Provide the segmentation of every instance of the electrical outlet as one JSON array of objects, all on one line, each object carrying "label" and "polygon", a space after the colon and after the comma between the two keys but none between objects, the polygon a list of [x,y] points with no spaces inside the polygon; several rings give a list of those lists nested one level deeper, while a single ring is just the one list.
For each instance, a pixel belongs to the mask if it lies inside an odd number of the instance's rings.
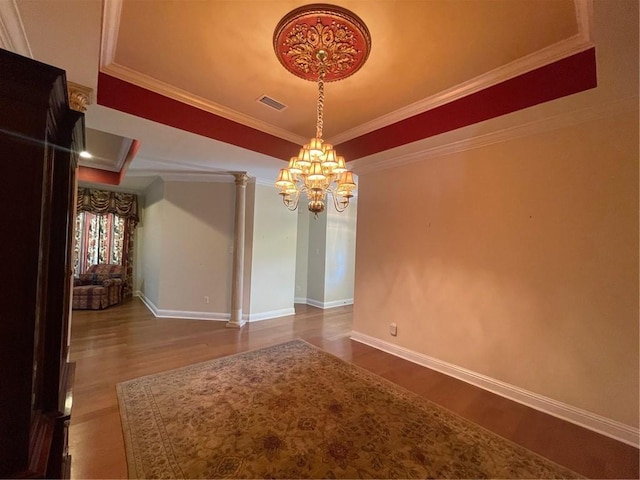
[{"label": "electrical outlet", "polygon": [[389,327],[389,331],[392,336],[397,336],[397,324],[395,323],[391,323]]},{"label": "electrical outlet", "polygon": [[205,296],[203,297],[204,301],[205,304],[209,304],[210,298],[209,300],[209,296]]}]

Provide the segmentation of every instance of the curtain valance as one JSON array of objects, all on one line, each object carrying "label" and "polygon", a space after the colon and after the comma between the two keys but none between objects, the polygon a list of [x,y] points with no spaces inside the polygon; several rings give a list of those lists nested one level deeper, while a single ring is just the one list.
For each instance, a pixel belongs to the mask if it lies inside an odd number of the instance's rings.
[{"label": "curtain valance", "polygon": [[78,187],[77,212],[86,211],[96,214],[101,214],[112,213],[128,219],[135,226],[139,219],[138,214],[137,195],[135,194],[116,192]]}]

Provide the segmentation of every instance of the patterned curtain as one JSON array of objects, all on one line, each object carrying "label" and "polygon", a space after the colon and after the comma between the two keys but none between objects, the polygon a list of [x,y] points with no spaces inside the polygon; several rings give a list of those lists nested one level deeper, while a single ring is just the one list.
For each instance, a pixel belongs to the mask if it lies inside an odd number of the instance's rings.
[{"label": "patterned curtain", "polygon": [[133,268],[134,234],[138,220],[137,195],[132,194],[99,190],[79,187],[78,191],[77,204],[78,217],[76,227],[76,273],[81,273],[91,265],[99,263],[111,263],[122,264],[125,268],[125,276],[123,290],[123,295],[127,297],[131,296],[133,291]]},{"label": "patterned curtain", "polygon": [[76,218],[75,257],[74,273],[76,277],[85,272],[91,265],[100,264],[115,264],[122,265],[122,258],[125,223],[125,218],[112,214],[98,215],[88,212],[79,212]]}]

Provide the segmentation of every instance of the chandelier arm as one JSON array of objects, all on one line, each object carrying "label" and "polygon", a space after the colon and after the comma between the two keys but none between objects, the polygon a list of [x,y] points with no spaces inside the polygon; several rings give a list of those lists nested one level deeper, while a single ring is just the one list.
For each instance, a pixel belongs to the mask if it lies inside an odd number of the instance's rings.
[{"label": "chandelier arm", "polygon": [[330,194],[333,200],[334,207],[338,213],[344,212],[349,205],[349,199],[344,200],[340,202],[337,197],[338,197],[337,193],[332,189],[327,189],[327,193]]},{"label": "chandelier arm", "polygon": [[301,191],[297,190],[293,198],[293,200],[285,198],[287,197],[286,195],[282,195],[283,204],[291,211],[295,211],[298,208],[300,196],[300,192]]}]

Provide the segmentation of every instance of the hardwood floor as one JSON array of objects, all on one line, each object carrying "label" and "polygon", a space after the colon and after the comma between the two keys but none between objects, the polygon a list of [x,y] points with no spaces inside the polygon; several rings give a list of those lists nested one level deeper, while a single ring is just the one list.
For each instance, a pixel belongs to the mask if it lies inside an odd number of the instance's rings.
[{"label": "hardwood floor", "polygon": [[155,318],[138,298],[134,298],[121,305],[102,311],[73,311],[71,342],[71,360],[76,362],[73,409],[69,437],[70,452],[72,456],[72,478],[127,478],[127,469],[115,385],[122,381],[296,338],[302,338],[345,360],[361,366],[447,408],[452,411],[500,435],[590,478],[639,478],[639,453],[637,449],[490,393],[460,381],[350,340],[352,310],[350,306],[324,310],[304,305],[296,305],[296,315],[248,324],[241,330],[228,329],[223,322]]}]

